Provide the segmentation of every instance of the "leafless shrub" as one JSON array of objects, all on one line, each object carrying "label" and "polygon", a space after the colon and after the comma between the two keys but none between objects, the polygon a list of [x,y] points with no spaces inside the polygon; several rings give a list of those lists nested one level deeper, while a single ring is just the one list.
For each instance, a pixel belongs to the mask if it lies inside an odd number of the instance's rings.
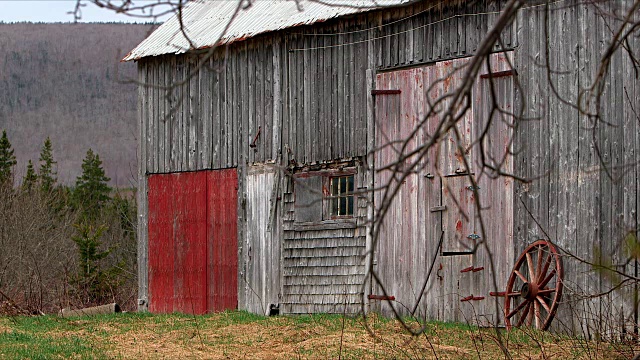
[{"label": "leafless shrub", "polygon": [[[68,207],[59,205],[65,203],[65,191],[61,189],[48,193],[19,191],[8,187],[1,187],[0,195],[0,289],[2,293],[0,301],[5,301],[12,307],[31,314],[44,313],[55,313],[62,307],[88,305],[79,292],[75,282],[78,271],[78,251],[72,239],[76,232],[74,225],[78,220],[78,214]],[[103,245],[105,249],[114,249],[104,261],[105,266],[117,266],[121,268],[121,280],[119,286],[108,290],[110,300],[122,304],[126,308],[133,308],[136,288],[135,264],[135,238],[122,225],[120,215],[115,208],[111,211],[105,211],[98,221],[107,227],[103,237]]]}]

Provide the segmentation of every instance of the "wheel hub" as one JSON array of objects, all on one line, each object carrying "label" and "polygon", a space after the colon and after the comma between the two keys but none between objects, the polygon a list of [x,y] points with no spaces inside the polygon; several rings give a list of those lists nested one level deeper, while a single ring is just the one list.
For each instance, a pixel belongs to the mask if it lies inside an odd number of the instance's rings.
[{"label": "wheel hub", "polygon": [[538,294],[539,288],[538,290],[537,284],[531,283],[524,283],[521,288],[521,297],[528,300],[532,300],[536,298]]}]

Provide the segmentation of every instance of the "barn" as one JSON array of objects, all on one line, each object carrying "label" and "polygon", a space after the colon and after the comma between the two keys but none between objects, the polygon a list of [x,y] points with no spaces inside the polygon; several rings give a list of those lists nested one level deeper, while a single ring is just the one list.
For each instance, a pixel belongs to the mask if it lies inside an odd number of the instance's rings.
[{"label": "barn", "polygon": [[139,63],[139,309],[155,312],[203,313],[236,308],[267,315],[274,307],[282,314],[380,312],[491,326],[532,326],[588,335],[638,334],[638,230],[640,118],[638,59],[637,1],[551,2],[487,0],[235,1],[191,1],[184,11],[162,25],[123,59]]}]

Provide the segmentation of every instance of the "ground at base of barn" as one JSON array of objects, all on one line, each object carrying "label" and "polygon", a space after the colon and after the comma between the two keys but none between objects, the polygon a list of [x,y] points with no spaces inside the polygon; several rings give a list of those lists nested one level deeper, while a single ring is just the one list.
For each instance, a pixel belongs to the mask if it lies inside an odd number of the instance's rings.
[{"label": "ground at base of barn", "polygon": [[[374,314],[366,318],[335,315],[317,315],[264,317],[238,311],[198,316],[180,314],[156,315],[145,313],[130,313],[72,318],[60,318],[53,316],[26,316],[0,317],[0,358],[7,359],[37,358],[42,359],[76,358],[107,359],[228,359],[323,359],[330,358],[353,359],[412,359],[416,358],[459,359],[477,358],[488,359],[506,358],[497,341],[499,332],[505,347],[513,359],[582,358],[629,359],[640,352],[639,342],[596,342],[527,329],[520,329],[508,332],[494,329],[481,329],[463,324],[428,322],[422,335],[412,336],[405,330],[399,321],[386,319]],[[410,327],[419,328],[417,321],[407,320]],[[366,321],[373,334],[369,333],[364,325]]]}]

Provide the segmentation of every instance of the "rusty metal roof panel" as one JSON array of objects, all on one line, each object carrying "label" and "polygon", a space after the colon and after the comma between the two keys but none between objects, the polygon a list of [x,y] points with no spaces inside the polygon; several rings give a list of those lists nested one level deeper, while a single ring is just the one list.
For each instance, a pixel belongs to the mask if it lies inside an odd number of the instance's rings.
[{"label": "rusty metal roof panel", "polygon": [[144,57],[168,54],[180,54],[192,49],[200,49],[241,40],[265,33],[302,25],[308,25],[347,15],[359,13],[382,7],[402,5],[416,0],[284,0],[257,0],[247,1],[195,0],[189,2],[182,13],[182,25],[177,14],[164,23],[127,55],[122,61],[136,60]]}]

